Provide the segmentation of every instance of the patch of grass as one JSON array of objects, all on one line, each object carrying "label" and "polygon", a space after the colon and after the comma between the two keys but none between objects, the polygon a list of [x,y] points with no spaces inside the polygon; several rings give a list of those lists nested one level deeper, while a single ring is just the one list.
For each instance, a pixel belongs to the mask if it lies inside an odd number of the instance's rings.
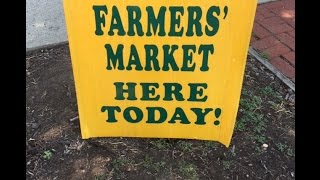
[{"label": "patch of grass", "polygon": [[266,137],[264,135],[258,134],[254,134],[256,135],[251,136],[251,139],[262,144],[266,142]]},{"label": "patch of grass", "polygon": [[[261,143],[265,143],[266,139],[265,135],[264,135],[267,126],[266,121],[263,114],[259,111],[262,107],[262,101],[261,97],[257,96],[254,96],[242,99],[240,101],[240,106],[244,109],[242,112],[243,114],[241,118],[237,121],[235,129],[241,131],[246,131],[246,128],[251,128],[247,130],[253,132],[253,134],[249,136],[251,140]],[[269,89],[265,90],[269,92]]]},{"label": "patch of grass", "polygon": [[198,176],[195,166],[192,164],[188,164],[184,161],[180,162],[179,163],[179,172],[185,177],[182,179],[195,180],[199,179]]},{"label": "patch of grass", "polygon": [[116,159],[111,163],[114,168],[116,171],[121,171],[129,162],[130,164],[130,160],[125,158],[126,157],[121,156],[120,157]]},{"label": "patch of grass", "polygon": [[274,92],[271,86],[267,86],[265,87],[260,89],[260,91],[262,94],[267,96],[270,95],[274,94]]},{"label": "patch of grass", "polygon": [[213,149],[218,148],[219,144],[217,142],[211,141],[206,141],[204,144],[206,148],[211,149]]},{"label": "patch of grass", "polygon": [[263,134],[264,131],[265,133],[266,127],[266,123],[264,119],[264,116],[262,114],[258,114],[258,115],[254,117],[252,121],[254,122],[255,126],[254,125],[254,130],[256,133]]},{"label": "patch of grass", "polygon": [[106,176],[104,175],[97,175],[93,178],[96,180],[105,180],[106,178]]},{"label": "patch of grass", "polygon": [[276,143],[276,146],[279,151],[283,152],[287,149],[287,145],[280,142],[281,143]]},{"label": "patch of grass", "polygon": [[132,161],[124,156],[120,156],[120,157],[111,162],[111,164],[115,171],[114,176],[115,174],[114,179],[125,179],[126,175],[125,171],[128,170],[125,168],[132,164]]},{"label": "patch of grass", "polygon": [[251,119],[247,120],[253,123],[257,124],[263,121],[264,121],[264,115],[257,112],[249,112],[245,115]]},{"label": "patch of grass", "polygon": [[53,154],[51,151],[52,150],[48,150],[44,151],[44,152],[42,156],[44,159],[49,160],[52,158]]},{"label": "patch of grass", "polygon": [[243,121],[236,121],[236,124],[235,129],[242,132],[243,131],[246,129],[245,122]]},{"label": "patch of grass", "polygon": [[222,163],[224,171],[225,170],[229,170],[231,166],[232,162],[230,161],[223,160]]},{"label": "patch of grass", "polygon": [[144,160],[142,164],[143,167],[147,170],[153,173],[158,173],[162,172],[166,170],[166,162],[162,161],[158,162],[154,162],[152,157],[151,157],[147,155],[146,155]]},{"label": "patch of grass", "polygon": [[264,95],[265,96],[269,96],[273,97],[273,98],[278,100],[281,101],[283,100],[283,98],[281,94],[273,90],[272,87],[268,86],[265,87],[260,89],[260,93]]},{"label": "patch of grass", "polygon": [[192,143],[187,141],[182,140],[178,142],[178,145],[181,150],[185,152],[191,152],[192,148]]},{"label": "patch of grass", "polygon": [[247,111],[254,111],[261,108],[262,100],[259,96],[253,96],[252,98],[248,98],[242,99],[240,100],[240,104],[244,110],[245,109]]},{"label": "patch of grass", "polygon": [[251,124],[252,127],[253,125],[253,130],[254,132],[259,134],[263,134],[266,129],[266,121],[264,118],[263,114],[261,114],[257,112],[249,111],[245,111],[243,116],[242,117],[237,123],[236,128],[241,131],[244,131],[246,126],[246,124]]},{"label": "patch of grass", "polygon": [[150,143],[155,147],[160,150],[162,150],[166,149],[170,147],[170,144],[164,139],[160,139],[156,140],[152,140]]},{"label": "patch of grass", "polygon": [[148,155],[146,155],[143,162],[142,166],[145,168],[147,168],[151,165],[153,164],[153,158]]},{"label": "patch of grass", "polygon": [[167,162],[162,161],[154,163],[154,165],[152,166],[155,172],[159,172],[166,169],[166,163]]}]

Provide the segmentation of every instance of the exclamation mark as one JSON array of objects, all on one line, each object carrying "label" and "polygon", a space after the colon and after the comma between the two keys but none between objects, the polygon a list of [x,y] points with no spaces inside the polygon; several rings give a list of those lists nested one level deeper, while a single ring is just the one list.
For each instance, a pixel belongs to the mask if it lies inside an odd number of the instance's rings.
[{"label": "exclamation mark", "polygon": [[218,126],[220,123],[219,119],[218,119],[221,114],[221,109],[219,108],[218,107],[215,111],[215,117],[218,118],[214,121],[214,125]]}]

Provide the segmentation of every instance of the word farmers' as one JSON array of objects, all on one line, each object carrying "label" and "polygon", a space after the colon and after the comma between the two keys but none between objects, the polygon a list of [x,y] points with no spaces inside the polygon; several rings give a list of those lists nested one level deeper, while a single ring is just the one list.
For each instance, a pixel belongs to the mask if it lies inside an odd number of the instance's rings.
[{"label": "word farmers'", "polygon": [[[210,6],[204,13],[201,7],[197,6],[191,6],[187,7],[179,6],[171,6],[169,7],[161,6],[157,13],[152,6],[148,6],[144,9],[142,9],[138,6],[127,6],[125,15],[120,13],[116,5],[109,9],[106,5],[95,5],[93,8],[95,19],[95,34],[98,36],[106,35],[113,36],[117,33],[118,36],[126,36],[124,35],[133,36],[165,36],[180,37],[184,35],[188,37],[196,35],[201,37],[204,33],[207,36],[213,36],[219,31],[219,21],[218,17],[221,13],[219,6]],[[183,28],[182,21],[187,21],[187,26]],[[146,23],[142,25],[142,18],[147,18]],[[127,24],[123,24],[123,18],[126,18]],[[203,22],[202,19],[206,19]]]}]

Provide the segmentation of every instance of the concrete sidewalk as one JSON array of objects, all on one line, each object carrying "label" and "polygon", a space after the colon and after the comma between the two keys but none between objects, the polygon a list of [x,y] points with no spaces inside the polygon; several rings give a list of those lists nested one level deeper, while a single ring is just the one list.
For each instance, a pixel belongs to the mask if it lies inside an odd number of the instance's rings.
[{"label": "concrete sidewalk", "polygon": [[67,41],[67,36],[65,24],[64,13],[62,4],[63,0],[49,0],[51,1],[43,0],[27,0],[26,3],[26,46],[27,50],[45,46],[59,43]]}]

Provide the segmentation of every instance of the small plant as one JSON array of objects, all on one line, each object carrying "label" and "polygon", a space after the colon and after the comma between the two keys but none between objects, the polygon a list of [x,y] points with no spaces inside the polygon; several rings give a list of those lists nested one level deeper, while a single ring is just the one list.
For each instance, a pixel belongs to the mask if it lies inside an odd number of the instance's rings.
[{"label": "small plant", "polygon": [[263,88],[262,87],[260,91],[262,94],[268,96],[266,95],[270,95],[274,93],[273,89],[269,86],[267,86]]},{"label": "small plant", "polygon": [[258,121],[256,122],[255,123],[254,131],[257,133],[262,134],[266,129],[266,124],[264,120],[259,116],[257,117]]},{"label": "small plant", "polygon": [[280,93],[277,92],[273,90],[270,86],[266,86],[266,87],[260,89],[260,92],[265,96],[270,96],[278,100],[282,101],[283,99],[283,98]]},{"label": "small plant", "polygon": [[147,155],[146,155],[144,160],[142,164],[143,167],[153,173],[157,173],[161,172],[161,171],[166,169],[166,162],[162,161],[158,162],[154,162],[152,157],[151,157]]},{"label": "small plant", "polygon": [[184,177],[185,175],[185,179],[187,179],[194,180],[199,179],[195,168],[193,164],[188,164],[184,161],[183,161],[179,163],[179,171]]},{"label": "small plant", "polygon": [[[242,112],[243,114],[241,118],[237,121],[236,126],[236,130],[243,131],[245,131],[247,127],[252,127],[249,131],[254,132],[254,134],[250,136],[249,135],[250,139],[260,143],[264,143],[266,140],[266,138],[264,134],[265,131],[267,126],[266,121],[263,114],[260,113],[259,109],[263,108],[262,107],[262,101],[261,97],[257,96],[254,96],[243,99],[241,99],[240,102],[241,108],[245,109]],[[270,89],[266,89],[266,92],[270,92]]]},{"label": "small plant", "polygon": [[44,150],[44,153],[42,157],[47,160],[50,160],[52,158],[53,154],[50,150],[46,150],[45,152]]},{"label": "small plant", "polygon": [[240,120],[236,122],[236,128],[235,126],[236,130],[243,132],[241,131],[244,131],[246,126],[245,127],[245,122],[244,122]]},{"label": "small plant", "polygon": [[106,178],[106,176],[104,175],[96,175],[94,179],[97,180],[105,180]]},{"label": "small plant", "polygon": [[228,161],[223,160],[222,163],[223,165],[223,169],[226,170],[230,169],[231,163],[232,162]]},{"label": "small plant", "polygon": [[236,127],[238,130],[243,131],[249,122],[254,128],[253,127],[254,132],[261,134],[266,130],[266,121],[264,118],[263,114],[261,114],[257,112],[250,111],[246,111],[240,120],[237,122]]},{"label": "small plant", "polygon": [[180,141],[179,140],[178,145],[181,149],[182,151],[189,152],[192,150],[192,143],[191,143],[187,141]]},{"label": "small plant", "polygon": [[152,167],[153,171],[157,173],[162,172],[160,171],[166,168],[165,164],[166,165],[167,164],[163,161],[159,162],[154,163],[154,165]]},{"label": "small plant", "polygon": [[252,140],[253,140],[262,144],[266,142],[266,137],[263,135],[257,134],[252,136]]},{"label": "small plant", "polygon": [[283,152],[287,149],[287,145],[282,143],[277,143],[276,146],[277,147],[279,151]]},{"label": "small plant", "polygon": [[113,166],[116,171],[120,171],[123,167],[129,163],[130,163],[130,161],[124,157],[122,156],[118,157],[120,158],[114,160],[112,163]]},{"label": "small plant", "polygon": [[153,164],[153,158],[148,155],[146,155],[144,159],[144,161],[142,165],[146,168],[147,168],[151,165]]},{"label": "small plant", "polygon": [[208,142],[204,142],[206,143],[204,144],[206,148],[213,149],[217,148],[219,145],[217,142],[211,141],[206,141]]},{"label": "small plant", "polygon": [[243,108],[248,111],[254,111],[260,108],[262,103],[262,99],[258,96],[254,96],[250,99],[242,99],[240,100],[240,104],[242,107]]},{"label": "small plant", "polygon": [[170,144],[163,139],[158,139],[160,140],[154,140],[150,142],[152,145],[161,150],[163,150],[170,147]]}]

